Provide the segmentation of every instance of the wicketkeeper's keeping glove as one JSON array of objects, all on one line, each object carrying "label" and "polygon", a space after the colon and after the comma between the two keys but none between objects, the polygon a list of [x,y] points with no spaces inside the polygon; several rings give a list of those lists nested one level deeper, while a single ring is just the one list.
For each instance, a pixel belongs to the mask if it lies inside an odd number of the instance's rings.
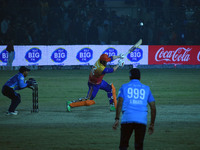
[{"label": "wicketkeeper's keeping glove", "polygon": [[33,85],[33,81],[31,80],[27,80],[26,82],[28,87],[32,86]]},{"label": "wicketkeeper's keeping glove", "polygon": [[37,81],[33,78],[28,78],[30,79],[26,81],[28,87],[30,86],[34,86],[32,85]]}]

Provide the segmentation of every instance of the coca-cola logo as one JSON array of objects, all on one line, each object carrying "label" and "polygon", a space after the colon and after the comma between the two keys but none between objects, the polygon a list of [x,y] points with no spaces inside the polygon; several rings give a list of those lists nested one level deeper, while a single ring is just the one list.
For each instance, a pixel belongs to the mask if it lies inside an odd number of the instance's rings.
[{"label": "coca-cola logo", "polygon": [[178,62],[183,61],[181,62],[186,62],[190,60],[190,56],[189,52],[192,50],[189,48],[187,48],[187,49],[183,47],[181,47],[173,51],[173,50],[170,51],[169,49],[169,51],[164,49],[164,47],[162,47],[156,52],[155,59],[157,61],[169,61]]},{"label": "coca-cola logo", "polygon": [[197,59],[200,63],[200,51],[199,50],[197,57]]}]

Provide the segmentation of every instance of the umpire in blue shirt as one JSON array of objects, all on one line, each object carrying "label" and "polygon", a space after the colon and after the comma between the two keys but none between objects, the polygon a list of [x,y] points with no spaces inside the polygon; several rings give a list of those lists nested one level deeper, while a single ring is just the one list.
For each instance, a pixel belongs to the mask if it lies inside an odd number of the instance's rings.
[{"label": "umpire in blue shirt", "polygon": [[143,144],[146,130],[147,122],[148,107],[146,106],[149,104],[151,111],[151,118],[150,125],[148,129],[149,134],[152,134],[154,130],[154,124],[156,116],[156,109],[155,100],[150,90],[149,86],[145,85],[140,82],[140,70],[136,68],[130,70],[130,82],[123,84],[119,90],[118,97],[118,101],[116,110],[116,114],[115,121],[113,125],[113,129],[115,129],[119,126],[120,113],[122,110],[121,129],[120,144],[119,149],[122,150],[127,150],[129,146],[129,140],[134,130],[135,134],[135,150],[143,150]]},{"label": "umpire in blue shirt", "polygon": [[28,81],[25,84],[25,77],[29,74],[27,73],[31,70],[24,66],[21,66],[19,70],[19,73],[10,78],[4,85],[2,89],[2,94],[10,99],[11,99],[11,104],[8,110],[7,115],[17,115],[18,113],[19,112],[15,110],[17,106],[18,106],[21,101],[20,94],[15,92],[16,90],[20,90],[30,86],[32,85],[32,82]]}]

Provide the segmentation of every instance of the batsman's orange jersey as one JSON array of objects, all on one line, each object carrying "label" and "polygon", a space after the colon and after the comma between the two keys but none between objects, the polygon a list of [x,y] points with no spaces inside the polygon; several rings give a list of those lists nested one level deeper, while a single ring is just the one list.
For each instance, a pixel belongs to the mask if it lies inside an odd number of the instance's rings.
[{"label": "batsman's orange jersey", "polygon": [[102,73],[106,67],[102,64],[100,63],[100,59],[98,59],[96,63],[94,65],[90,73],[89,78],[89,82],[93,84],[100,84],[102,81],[105,74],[102,74]]}]

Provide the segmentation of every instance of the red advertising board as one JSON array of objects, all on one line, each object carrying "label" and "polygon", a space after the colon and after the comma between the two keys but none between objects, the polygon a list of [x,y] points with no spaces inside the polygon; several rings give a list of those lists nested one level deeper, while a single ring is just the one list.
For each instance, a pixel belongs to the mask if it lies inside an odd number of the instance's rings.
[{"label": "red advertising board", "polygon": [[149,46],[148,57],[148,64],[176,64],[193,65],[200,65],[200,46],[185,46],[179,45],[171,46],[155,45],[156,46],[152,45],[153,46]]}]

